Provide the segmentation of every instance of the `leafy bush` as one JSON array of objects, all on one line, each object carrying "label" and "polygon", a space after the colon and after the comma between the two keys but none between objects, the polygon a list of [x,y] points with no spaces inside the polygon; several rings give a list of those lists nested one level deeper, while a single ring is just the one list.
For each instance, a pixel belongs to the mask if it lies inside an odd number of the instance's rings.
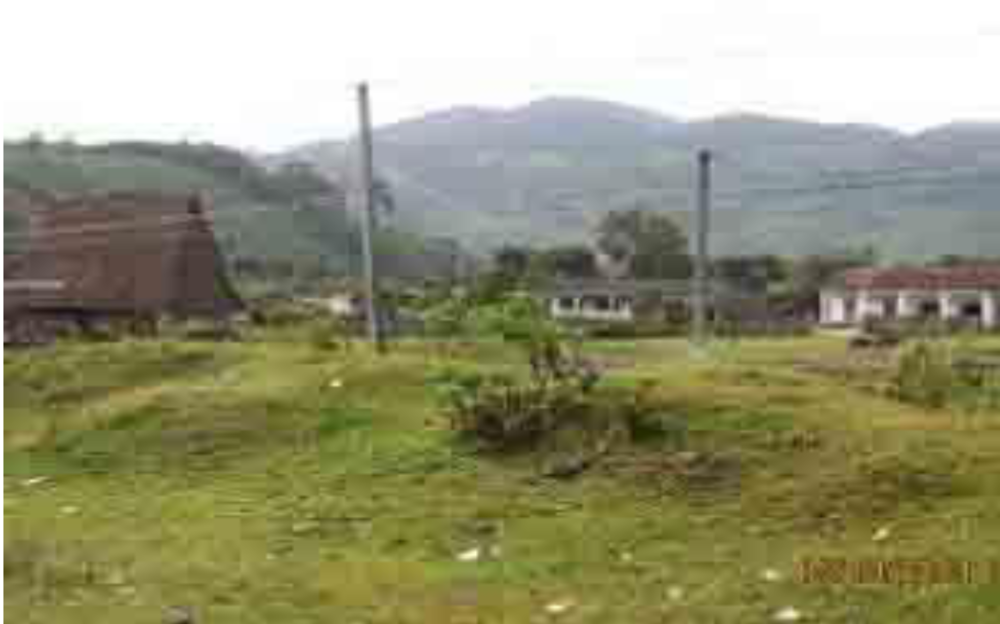
[{"label": "leafy bush", "polygon": [[639,320],[634,322],[624,323],[616,322],[588,324],[584,327],[587,336],[595,339],[614,340],[633,340],[683,336],[690,330],[685,322],[675,322],[644,320]]},{"label": "leafy bush", "polygon": [[899,359],[891,384],[892,391],[899,400],[933,408],[943,408],[949,403],[959,384],[959,379],[953,364],[952,354],[946,346],[933,344],[926,341],[921,341],[903,352]]},{"label": "leafy bush", "polygon": [[580,354],[578,341],[546,318],[536,303],[525,297],[515,297],[482,311],[477,322],[520,348],[527,363],[526,369],[515,373],[483,373],[451,369],[435,379],[441,391],[451,426],[458,436],[492,450],[509,451],[536,448],[564,432],[581,434],[591,442],[599,455],[616,442],[641,438],[653,429],[648,386],[629,394],[608,390],[598,391],[601,373]]},{"label": "leafy bush", "polygon": [[309,334],[309,343],[318,350],[329,351],[349,350],[353,344],[352,339],[356,333],[349,320],[338,317],[331,317],[327,319],[317,320],[311,323],[308,330]]},{"label": "leafy bush", "polygon": [[474,443],[486,450],[507,452],[529,450],[552,444],[560,434],[574,434],[601,455],[615,444],[642,440],[652,437],[662,430],[653,400],[643,388],[636,390],[594,388],[589,380],[576,376],[554,378],[544,381],[535,376],[526,379],[508,374],[486,374],[449,370],[436,379],[441,390],[452,429],[460,439]]},{"label": "leafy bush", "polygon": [[467,299],[462,297],[448,297],[429,307],[423,313],[424,326],[429,335],[440,338],[453,338],[466,333],[468,319],[471,313],[471,305]]},{"label": "leafy bush", "polygon": [[534,380],[525,382],[508,375],[498,374],[486,375],[471,373],[462,374],[451,372],[442,380],[445,384],[451,426],[461,438],[473,440],[495,449],[511,449],[532,446],[557,428],[561,421],[579,413],[583,404],[582,395],[568,384],[543,385]]},{"label": "leafy bush", "polygon": [[514,294],[495,304],[478,308],[472,321],[479,334],[498,336],[505,342],[519,348],[529,363],[534,380],[543,385],[557,381],[566,381],[578,376],[578,381],[584,382],[593,374],[579,352],[579,336],[550,319],[541,304],[530,296]]},{"label": "leafy bush", "polygon": [[948,343],[924,341],[915,344],[901,353],[890,383],[891,393],[899,400],[935,409],[956,406],[978,410],[983,409],[992,411],[1000,408],[1000,370],[996,365],[979,361],[974,355]]},{"label": "leafy bush", "polygon": [[313,321],[327,313],[314,306],[309,306],[290,300],[274,300],[257,303],[252,309],[251,315],[255,323],[261,326],[279,328],[299,325]]}]

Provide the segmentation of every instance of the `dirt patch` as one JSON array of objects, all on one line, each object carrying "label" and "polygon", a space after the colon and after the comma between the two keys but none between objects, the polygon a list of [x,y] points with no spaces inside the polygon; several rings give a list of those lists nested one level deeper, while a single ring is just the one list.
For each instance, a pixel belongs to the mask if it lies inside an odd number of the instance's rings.
[{"label": "dirt patch", "polygon": [[680,451],[672,453],[643,454],[617,457],[608,462],[606,472],[616,478],[627,479],[667,496],[688,497],[695,498],[707,496],[714,497],[737,494],[747,473],[747,460],[736,453]]},{"label": "dirt patch", "polygon": [[951,498],[973,493],[973,486],[961,475],[957,457],[938,455],[920,455],[913,451],[906,454],[871,456],[854,461],[837,472],[832,472],[819,479],[791,484],[783,490],[776,489],[777,498],[773,507],[794,516],[795,522],[804,528],[839,527],[854,519],[862,518],[876,520],[898,516],[901,507],[931,507]]}]

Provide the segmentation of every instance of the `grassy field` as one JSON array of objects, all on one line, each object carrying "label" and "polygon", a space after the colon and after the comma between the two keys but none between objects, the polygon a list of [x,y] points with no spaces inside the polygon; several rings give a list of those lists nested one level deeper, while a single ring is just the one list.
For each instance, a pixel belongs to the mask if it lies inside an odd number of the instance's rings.
[{"label": "grassy field", "polygon": [[[188,609],[208,624],[544,622],[748,622],[793,621],[855,623],[1000,622],[1000,573],[991,579],[986,563],[1000,560],[1000,414],[925,411],[880,396],[877,375],[859,374],[845,343],[832,338],[750,341],[694,355],[681,341],[600,344],[590,348],[617,385],[654,379],[667,435],[616,452],[574,480],[541,477],[541,458],[480,456],[453,439],[428,381],[446,364],[485,368],[510,366],[515,356],[500,345],[479,344],[445,358],[433,344],[406,343],[381,360],[358,348],[350,352],[325,351],[307,341],[277,334],[226,345],[166,341],[64,346],[5,355],[5,616],[21,624],[137,624],[167,622],[176,608]],[[803,583],[800,563],[817,558],[863,560],[961,560],[983,564],[973,582],[908,585]],[[1000,352],[1000,340],[981,339],[978,348]]]}]

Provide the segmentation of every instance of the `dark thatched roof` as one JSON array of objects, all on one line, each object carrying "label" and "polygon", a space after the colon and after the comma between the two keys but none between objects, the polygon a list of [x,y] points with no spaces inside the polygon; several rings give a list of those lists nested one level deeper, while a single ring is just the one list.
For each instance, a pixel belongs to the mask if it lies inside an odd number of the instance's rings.
[{"label": "dark thatched roof", "polygon": [[14,308],[28,311],[161,314],[222,317],[240,310],[243,305],[227,277],[223,261],[199,198],[147,193],[114,193],[53,199],[45,209],[34,211],[28,244],[15,275],[5,281],[5,301],[11,298]]}]

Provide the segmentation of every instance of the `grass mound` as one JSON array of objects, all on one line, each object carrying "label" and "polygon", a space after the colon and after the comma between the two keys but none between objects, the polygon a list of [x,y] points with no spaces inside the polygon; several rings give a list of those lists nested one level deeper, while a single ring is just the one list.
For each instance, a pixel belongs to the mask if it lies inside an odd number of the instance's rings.
[{"label": "grass mound", "polygon": [[[844,358],[846,345],[826,340],[750,341],[695,358],[681,341],[589,344],[599,360],[614,361],[600,398],[618,407],[640,387],[648,387],[657,426],[647,435],[636,435],[581,473],[573,462],[588,456],[596,441],[587,430],[568,427],[530,453],[498,460],[457,442],[429,380],[444,366],[490,374],[518,371],[518,354],[500,344],[471,342],[459,353],[443,354],[436,344],[404,342],[383,359],[362,348],[336,352],[283,332],[266,332],[250,341],[213,345],[178,342],[62,346],[5,356],[5,473],[6,615],[23,622],[161,623],[172,608],[191,609],[199,620],[225,624],[341,620],[379,623],[484,621],[769,622],[779,610],[793,606],[816,622],[992,622],[1000,613],[995,585],[941,586],[922,592],[804,585],[795,581],[796,565],[807,556],[990,559],[1000,534],[1000,419],[921,409],[793,364],[803,358]],[[885,526],[889,538],[872,539]]]}]

